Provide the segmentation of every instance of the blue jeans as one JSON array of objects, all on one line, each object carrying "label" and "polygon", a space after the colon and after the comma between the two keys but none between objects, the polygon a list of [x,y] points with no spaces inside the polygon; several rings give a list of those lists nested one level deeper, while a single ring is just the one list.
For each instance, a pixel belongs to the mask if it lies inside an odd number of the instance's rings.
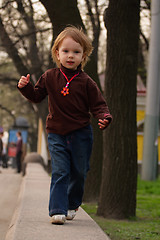
[{"label": "blue jeans", "polygon": [[72,210],[77,208],[81,205],[84,189],[84,184],[89,167],[89,159],[91,154],[92,148],[93,138],[92,133],[92,129],[90,125],[85,127],[74,131],[64,136],[62,135],[51,133],[48,134],[48,144],[51,157],[52,165],[52,173],[50,189],[49,214],[51,216],[57,214],[62,214],[67,215],[68,209]]}]

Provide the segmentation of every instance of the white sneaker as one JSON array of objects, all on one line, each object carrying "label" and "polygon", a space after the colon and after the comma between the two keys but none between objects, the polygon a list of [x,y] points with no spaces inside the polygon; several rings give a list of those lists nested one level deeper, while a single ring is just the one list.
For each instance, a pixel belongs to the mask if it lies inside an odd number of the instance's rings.
[{"label": "white sneaker", "polygon": [[51,223],[53,224],[57,224],[61,225],[65,223],[66,219],[66,216],[61,214],[62,215],[53,215],[51,219]]},{"label": "white sneaker", "polygon": [[76,210],[68,210],[66,219],[69,220],[73,220],[73,219],[76,215]]}]

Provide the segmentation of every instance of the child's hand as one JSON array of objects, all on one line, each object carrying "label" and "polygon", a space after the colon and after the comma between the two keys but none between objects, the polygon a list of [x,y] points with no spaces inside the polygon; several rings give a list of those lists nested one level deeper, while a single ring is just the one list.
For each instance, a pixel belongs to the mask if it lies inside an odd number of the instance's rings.
[{"label": "child's hand", "polygon": [[27,77],[23,76],[22,75],[18,83],[18,87],[21,88],[22,88],[28,84],[30,80],[30,74],[27,74]]},{"label": "child's hand", "polygon": [[109,124],[109,120],[105,119],[104,120],[100,119],[99,118],[99,123],[98,124],[100,129],[102,130],[106,128]]}]

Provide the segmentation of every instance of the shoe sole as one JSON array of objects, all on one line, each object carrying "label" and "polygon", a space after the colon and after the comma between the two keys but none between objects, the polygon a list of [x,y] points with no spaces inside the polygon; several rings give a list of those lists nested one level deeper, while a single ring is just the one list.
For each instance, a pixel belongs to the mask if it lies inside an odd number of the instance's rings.
[{"label": "shoe sole", "polygon": [[52,224],[58,225],[62,225],[66,222],[64,221],[51,221]]},{"label": "shoe sole", "polygon": [[52,215],[51,222],[53,224],[63,225],[65,223],[66,219],[65,215],[61,216],[62,215],[54,215],[53,217]]},{"label": "shoe sole", "polygon": [[66,220],[73,220],[75,218],[73,217],[66,217]]},{"label": "shoe sole", "polygon": [[66,219],[65,217],[61,219],[56,219],[52,218],[51,221],[52,224],[63,225],[65,223]]}]

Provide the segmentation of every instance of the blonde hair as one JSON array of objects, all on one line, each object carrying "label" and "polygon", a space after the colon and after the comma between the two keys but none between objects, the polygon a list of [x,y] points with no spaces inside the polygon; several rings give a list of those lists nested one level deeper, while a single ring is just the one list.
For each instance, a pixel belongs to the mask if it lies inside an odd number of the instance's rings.
[{"label": "blonde hair", "polygon": [[55,63],[56,61],[57,66],[60,67],[60,62],[57,58],[56,52],[59,48],[60,45],[64,39],[64,38],[68,37],[72,37],[71,38],[82,46],[83,50],[84,57],[82,63],[82,69],[85,66],[89,58],[88,58],[91,54],[93,49],[92,44],[90,40],[84,33],[82,29],[79,29],[73,26],[69,26],[71,27],[66,27],[57,37],[55,41],[51,51],[52,53],[52,58]]}]

